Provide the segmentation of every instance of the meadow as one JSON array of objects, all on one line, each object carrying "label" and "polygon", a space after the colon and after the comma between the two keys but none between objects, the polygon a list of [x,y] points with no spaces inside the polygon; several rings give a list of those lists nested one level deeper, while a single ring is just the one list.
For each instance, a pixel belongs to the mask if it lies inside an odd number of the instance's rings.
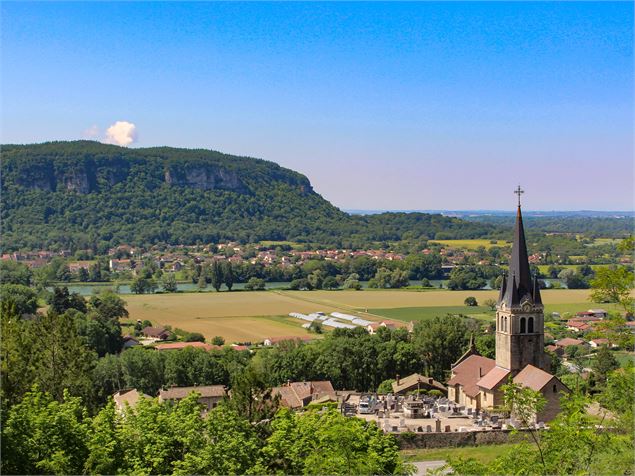
[{"label": "meadow", "polygon": [[[147,295],[128,295],[124,297],[131,320],[149,320],[156,324],[178,327],[191,332],[201,332],[209,339],[217,335],[223,336],[227,342],[242,341],[258,341],[268,337],[309,335],[301,326],[302,322],[288,317],[289,312],[309,313],[319,311],[328,312],[339,311],[358,315],[372,321],[380,321],[387,318],[407,322],[411,320],[424,320],[437,315],[443,316],[449,313],[462,313],[482,319],[493,319],[493,313],[483,306],[467,307],[463,303],[466,297],[474,295],[481,305],[486,299],[497,297],[498,291],[399,290],[341,291],[281,291],[161,294]],[[594,307],[602,307],[612,310],[615,306],[595,305],[588,300],[589,290],[562,290],[543,290],[543,297],[547,312],[559,311],[561,316]]]}]

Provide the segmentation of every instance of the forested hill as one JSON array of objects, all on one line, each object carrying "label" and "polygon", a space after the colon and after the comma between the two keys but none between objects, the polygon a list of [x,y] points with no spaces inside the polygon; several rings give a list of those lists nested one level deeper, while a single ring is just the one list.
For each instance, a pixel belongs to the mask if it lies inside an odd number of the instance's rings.
[{"label": "forested hill", "polygon": [[101,249],[121,243],[144,245],[159,243],[178,244],[208,243],[229,240],[252,242],[263,240],[288,240],[337,246],[360,246],[375,241],[430,238],[467,238],[489,236],[495,228],[488,224],[469,223],[440,215],[392,213],[361,217],[348,215],[332,205],[313,190],[309,181],[305,176],[268,161],[199,149],[153,148],[133,149],[87,141],[2,146],[2,226],[4,251],[64,247],[75,249],[94,248]]}]

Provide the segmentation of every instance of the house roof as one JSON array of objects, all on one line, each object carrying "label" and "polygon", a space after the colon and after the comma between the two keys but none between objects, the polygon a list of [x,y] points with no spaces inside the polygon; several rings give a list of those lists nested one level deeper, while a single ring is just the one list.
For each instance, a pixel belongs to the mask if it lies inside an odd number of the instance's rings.
[{"label": "house roof", "polygon": [[441,391],[445,392],[446,388],[444,385],[430,377],[424,376],[416,373],[399,380],[399,385],[397,382],[393,382],[392,385],[393,393],[399,393],[421,385],[425,387],[432,387]]},{"label": "house roof", "polygon": [[461,385],[465,394],[471,397],[476,396],[479,392],[478,381],[495,367],[496,364],[494,359],[490,359],[479,355],[471,355],[452,368],[452,377],[447,383],[448,386],[453,385]]},{"label": "house roof", "polygon": [[165,328],[161,327],[145,327],[142,331],[143,335],[154,337],[158,337],[168,332]]},{"label": "house roof", "polygon": [[124,390],[121,390],[115,393],[113,396],[115,403],[119,408],[123,407],[126,403],[132,407],[137,404],[140,399],[145,398],[151,399],[152,397],[141,392],[135,389],[128,389]]},{"label": "house roof", "polygon": [[224,397],[226,393],[225,387],[221,385],[212,385],[208,386],[200,386],[178,387],[172,387],[168,389],[161,389],[159,393],[160,400],[179,400],[187,397],[190,393],[195,392],[199,393],[203,397]]},{"label": "house roof", "polygon": [[493,389],[510,375],[510,371],[497,366],[495,366],[481,379],[477,382],[477,386],[489,390]]},{"label": "house roof", "polygon": [[539,391],[547,385],[555,376],[530,364],[526,365],[513,379],[514,383],[519,384],[525,387],[528,387],[535,391]]},{"label": "house roof", "polygon": [[572,345],[579,345],[583,344],[583,341],[578,339],[570,338],[564,338],[555,342],[556,346],[562,347],[566,347]]},{"label": "house roof", "polygon": [[291,408],[300,408],[304,406],[306,400],[310,400],[321,397],[325,395],[334,395],[335,391],[330,381],[307,381],[303,382],[292,382],[283,386],[272,388],[272,395],[279,395],[283,404]]},{"label": "house roof", "polygon": [[219,350],[223,348],[221,346],[213,345],[202,342],[174,342],[172,343],[165,343],[156,345],[155,349],[160,351],[173,350],[180,350],[186,348],[186,347],[199,348],[209,351],[215,349]]}]

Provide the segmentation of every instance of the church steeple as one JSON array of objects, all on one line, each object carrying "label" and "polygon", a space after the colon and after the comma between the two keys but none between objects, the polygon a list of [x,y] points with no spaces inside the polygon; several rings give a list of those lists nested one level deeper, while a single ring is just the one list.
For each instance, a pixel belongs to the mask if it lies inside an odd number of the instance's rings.
[{"label": "church steeple", "polygon": [[504,279],[504,283],[501,289],[499,300],[499,305],[503,303],[509,307],[519,305],[522,300],[527,297],[531,298],[534,304],[541,304],[540,294],[537,285],[532,278],[530,270],[521,209],[520,196],[524,192],[519,186],[515,193],[518,194],[518,204],[512,249],[508,273]]},{"label": "church steeple", "polygon": [[544,320],[543,307],[538,283],[535,277],[531,276],[523,223],[520,200],[520,195],[524,192],[519,188],[515,191],[519,197],[511,256],[507,273],[503,277],[496,314],[496,365],[515,374],[529,364],[542,368],[548,365],[548,361],[544,357]]}]

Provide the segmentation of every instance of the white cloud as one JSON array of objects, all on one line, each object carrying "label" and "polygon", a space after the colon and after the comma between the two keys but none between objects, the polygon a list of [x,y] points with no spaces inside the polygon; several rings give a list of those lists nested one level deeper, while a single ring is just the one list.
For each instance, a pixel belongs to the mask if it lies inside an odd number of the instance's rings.
[{"label": "white cloud", "polygon": [[95,139],[99,137],[100,133],[99,129],[97,125],[93,125],[83,131],[82,136],[84,138],[91,139]]},{"label": "white cloud", "polygon": [[109,127],[106,131],[104,142],[112,144],[126,146],[131,144],[137,140],[136,124],[125,121],[117,121]]}]

